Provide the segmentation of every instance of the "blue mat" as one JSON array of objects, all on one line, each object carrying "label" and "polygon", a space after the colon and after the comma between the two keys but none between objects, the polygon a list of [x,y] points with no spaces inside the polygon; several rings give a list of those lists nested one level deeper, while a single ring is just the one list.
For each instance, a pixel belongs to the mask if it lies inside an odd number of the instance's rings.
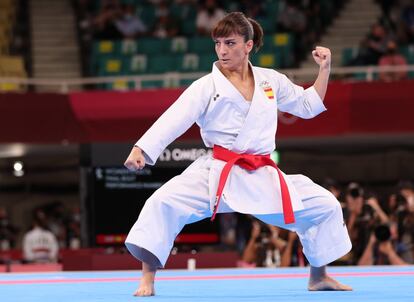
[{"label": "blue mat", "polygon": [[0,274],[0,301],[61,302],[101,301],[106,302],[112,301],[121,302],[145,300],[150,301],[194,301],[198,302],[217,301],[235,302],[240,301],[316,301],[320,302],[331,301],[344,301],[348,302],[371,301],[379,302],[386,301],[414,301],[414,266],[397,267],[393,266],[378,266],[374,267],[329,267],[329,273],[340,281],[354,287],[354,292],[307,292],[308,268],[264,269],[224,269],[185,271],[187,270],[162,270],[157,273],[156,291],[157,295],[153,297],[138,298],[132,296],[139,279],[140,271],[87,272],[28,273]]}]

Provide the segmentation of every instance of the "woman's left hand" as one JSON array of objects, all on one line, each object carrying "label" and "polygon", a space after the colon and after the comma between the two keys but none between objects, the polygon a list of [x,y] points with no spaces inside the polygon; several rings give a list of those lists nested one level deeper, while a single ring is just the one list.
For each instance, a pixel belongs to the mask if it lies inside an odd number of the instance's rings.
[{"label": "woman's left hand", "polygon": [[330,70],[331,62],[331,52],[329,48],[318,46],[316,46],[315,50],[312,51],[312,55],[315,61],[320,67],[320,69],[329,70]]}]

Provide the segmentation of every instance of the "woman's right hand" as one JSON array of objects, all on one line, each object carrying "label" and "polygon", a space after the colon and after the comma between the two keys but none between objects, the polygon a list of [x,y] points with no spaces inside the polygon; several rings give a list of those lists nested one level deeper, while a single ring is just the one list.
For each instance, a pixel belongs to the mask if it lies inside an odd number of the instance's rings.
[{"label": "woman's right hand", "polygon": [[134,146],[124,164],[125,167],[129,170],[133,172],[135,172],[144,168],[145,164],[145,158],[142,151],[139,147],[135,146]]}]

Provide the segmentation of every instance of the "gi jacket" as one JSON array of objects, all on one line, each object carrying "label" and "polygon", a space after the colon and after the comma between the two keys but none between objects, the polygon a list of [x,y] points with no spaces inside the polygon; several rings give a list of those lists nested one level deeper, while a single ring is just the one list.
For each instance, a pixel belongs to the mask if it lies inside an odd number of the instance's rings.
[{"label": "gi jacket", "polygon": [[[154,165],[161,152],[174,140],[181,135],[196,122],[200,128],[203,141],[207,147],[218,145],[238,153],[261,154],[270,154],[275,148],[275,136],[277,128],[278,110],[303,118],[311,118],[326,110],[321,99],[313,87],[305,90],[301,87],[294,84],[284,75],[274,70],[250,66],[253,72],[255,86],[252,101],[248,102],[218,68],[215,62],[211,73],[197,80],[183,92],[177,100],[150,128],[136,143],[144,152],[147,164]],[[261,214],[282,213],[280,187],[277,173],[273,167],[264,167],[249,172],[238,166],[234,166],[227,181],[218,212],[237,211],[242,213]],[[225,162],[210,158],[209,165],[210,169],[205,169],[209,175],[209,194],[210,206],[212,210],[220,174]],[[293,184],[293,176],[286,176],[285,179],[289,188],[294,212],[304,208],[300,196]],[[192,169],[196,165],[192,165],[187,169]]]}]

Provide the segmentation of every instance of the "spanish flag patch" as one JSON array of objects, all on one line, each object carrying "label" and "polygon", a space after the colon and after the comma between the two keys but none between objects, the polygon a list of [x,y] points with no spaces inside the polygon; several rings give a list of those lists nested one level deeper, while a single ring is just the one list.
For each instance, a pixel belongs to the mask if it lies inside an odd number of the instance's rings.
[{"label": "spanish flag patch", "polygon": [[265,94],[269,100],[274,100],[274,93],[272,88],[269,83],[270,82],[264,81],[263,81],[260,85],[262,89],[263,89]]}]

